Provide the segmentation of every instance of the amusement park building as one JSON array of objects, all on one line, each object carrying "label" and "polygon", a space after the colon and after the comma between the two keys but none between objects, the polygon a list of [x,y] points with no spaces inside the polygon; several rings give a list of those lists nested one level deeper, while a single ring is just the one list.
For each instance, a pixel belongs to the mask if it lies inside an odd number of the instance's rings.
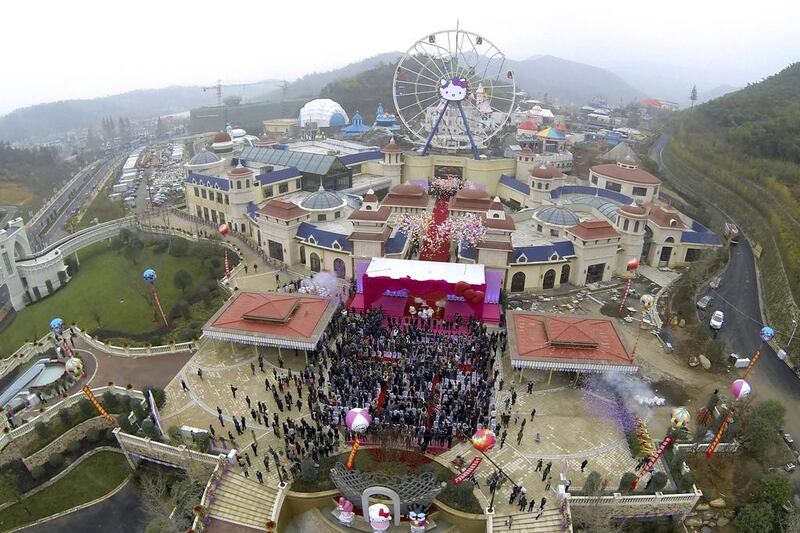
[{"label": "amusement park building", "polygon": [[[627,264],[633,257],[652,267],[675,267],[699,259],[703,251],[720,245],[719,239],[707,228],[657,201],[661,181],[640,168],[632,158],[592,167],[587,180],[564,174],[566,168],[542,164],[533,150],[524,146],[514,158],[475,158],[454,154],[404,152],[393,140],[380,149],[349,141],[315,139],[284,145],[264,141],[236,152],[220,163],[209,159],[209,167],[202,171],[187,167],[187,204],[191,213],[214,224],[229,223],[233,229],[261,246],[269,257],[290,265],[304,264],[313,271],[328,270],[343,278],[353,278],[357,263],[371,257],[407,257],[410,248],[405,235],[397,231],[397,217],[432,209],[434,203],[425,186],[433,176],[458,175],[471,184],[450,200],[450,217],[471,213],[480,217],[488,229],[487,237],[473,249],[456,249],[454,261],[485,264],[487,269],[502,273],[504,287],[510,291],[550,289],[566,283],[579,286],[628,275]],[[552,138],[548,154],[562,154],[559,137],[552,130],[543,134]]]}]

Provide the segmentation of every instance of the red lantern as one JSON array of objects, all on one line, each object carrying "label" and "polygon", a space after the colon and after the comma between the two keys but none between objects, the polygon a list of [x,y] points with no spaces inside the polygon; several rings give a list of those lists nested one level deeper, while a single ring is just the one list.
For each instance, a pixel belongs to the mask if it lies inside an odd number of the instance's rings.
[{"label": "red lantern", "polygon": [[223,236],[227,235],[230,231],[229,225],[225,224],[221,224],[218,229],[219,233]]}]

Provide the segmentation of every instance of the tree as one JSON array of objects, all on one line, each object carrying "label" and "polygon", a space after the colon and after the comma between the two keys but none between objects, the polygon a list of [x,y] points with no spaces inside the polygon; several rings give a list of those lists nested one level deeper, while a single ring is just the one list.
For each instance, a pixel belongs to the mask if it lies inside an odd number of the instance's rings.
[{"label": "tree", "polygon": [[172,480],[159,471],[155,473],[143,473],[138,480],[143,508],[147,515],[153,517],[147,527],[147,531],[163,533],[182,533],[191,527],[192,519],[191,509],[200,500],[202,489],[187,479]]},{"label": "tree", "polygon": [[185,293],[188,288],[192,285],[193,280],[191,274],[182,269],[175,272],[173,280],[175,287]]},{"label": "tree", "polygon": [[740,509],[734,521],[734,525],[737,532],[744,533],[770,533],[774,531],[773,527],[775,519],[774,511],[770,505],[762,502],[763,503],[751,504],[747,505]]},{"label": "tree", "polygon": [[747,409],[741,411],[742,427],[740,438],[745,447],[757,458],[762,458],[777,440],[779,430],[782,426],[784,421],[785,409],[782,404],[774,400],[767,400]]},{"label": "tree", "polygon": [[697,89],[696,85],[693,85],[693,86],[690,93],[691,106],[693,107],[698,97]]},{"label": "tree", "polygon": [[663,472],[659,471],[653,474],[649,489],[655,492],[660,491],[666,486],[668,479],[667,475]]},{"label": "tree", "polygon": [[756,497],[757,501],[769,504],[777,513],[783,505],[789,502],[792,496],[793,490],[792,484],[789,477],[779,472],[765,475],[762,479]]},{"label": "tree", "polygon": [[626,493],[631,492],[630,484],[636,479],[636,474],[632,472],[625,472],[621,478],[619,486],[619,492],[624,493],[622,494]]},{"label": "tree", "polygon": [[598,495],[601,493],[604,480],[598,472],[592,470],[587,477],[583,487],[584,491],[587,495]]}]

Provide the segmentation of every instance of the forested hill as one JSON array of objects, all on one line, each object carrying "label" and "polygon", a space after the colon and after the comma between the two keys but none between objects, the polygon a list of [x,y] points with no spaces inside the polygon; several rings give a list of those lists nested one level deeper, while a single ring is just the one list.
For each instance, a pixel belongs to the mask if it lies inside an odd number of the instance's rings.
[{"label": "forested hill", "polygon": [[[28,149],[13,148],[9,144],[0,142],[0,189],[10,196],[8,187],[20,187],[39,194],[45,194],[52,190],[53,186],[59,184],[67,177],[71,176],[78,166],[78,162],[66,163],[55,149],[43,147]],[[0,204],[13,202],[6,202],[7,199],[0,198]]]},{"label": "forested hill", "polygon": [[778,159],[800,164],[800,63],[796,63],[759,83],[751,85],[743,89],[726,95],[697,107],[692,114],[690,123],[703,127],[710,127],[726,144],[751,156]]}]

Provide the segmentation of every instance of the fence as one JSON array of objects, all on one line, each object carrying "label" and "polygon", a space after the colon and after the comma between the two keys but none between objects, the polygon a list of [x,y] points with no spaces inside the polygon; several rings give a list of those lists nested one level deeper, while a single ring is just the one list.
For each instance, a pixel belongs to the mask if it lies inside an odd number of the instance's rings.
[{"label": "fence", "polygon": [[[707,451],[711,443],[683,443],[681,444],[676,444],[673,448],[677,451],[684,451],[688,453],[703,453]],[[733,442],[722,442],[717,445],[715,453],[733,453],[739,450],[741,446],[737,440]]]},{"label": "fence", "polygon": [[[36,422],[49,422],[61,409],[68,408],[76,404],[85,396],[82,392],[78,392],[55,404],[48,408],[42,413],[29,420],[24,424],[0,436],[0,452],[10,443],[28,434],[34,430]],[[144,400],[144,396],[142,392],[137,390],[111,385],[113,386],[104,386],[91,389],[95,396],[99,396],[108,391],[117,394],[125,395],[137,399]]]},{"label": "fence", "polygon": [[613,506],[617,507],[628,506],[646,506],[653,508],[672,506],[681,507],[684,513],[689,513],[704,494],[694,485],[692,493],[672,494],[665,494],[658,492],[651,495],[625,495],[618,493],[608,496],[577,496],[569,493],[569,506],[574,509],[584,506]]},{"label": "fence", "polygon": [[188,475],[196,479],[206,480],[224,456],[220,455],[212,455],[190,449],[184,445],[174,446],[156,441],[146,437],[140,437],[121,432],[120,428],[115,428],[114,433],[121,448],[132,465],[133,463],[131,456],[148,459],[161,464],[185,469]]},{"label": "fence", "polygon": [[198,346],[198,342],[194,341],[155,346],[136,347],[124,346],[117,346],[105,343],[93,338],[85,332],[77,328],[81,337],[88,345],[103,351],[109,354],[133,357],[135,358],[139,357],[181,352],[189,350],[196,350]]}]

